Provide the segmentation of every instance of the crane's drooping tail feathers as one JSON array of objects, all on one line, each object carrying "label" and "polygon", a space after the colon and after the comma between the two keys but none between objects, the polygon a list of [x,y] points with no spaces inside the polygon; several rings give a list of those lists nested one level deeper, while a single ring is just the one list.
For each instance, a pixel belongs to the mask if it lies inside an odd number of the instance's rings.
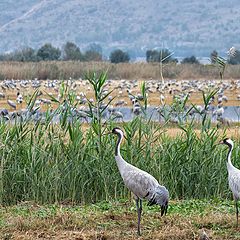
[{"label": "crane's drooping tail feathers", "polygon": [[148,206],[152,206],[152,205],[156,204],[161,206],[161,216],[162,216],[167,213],[168,206],[169,194],[168,190],[163,186],[158,186],[155,190],[150,200],[149,201]]}]

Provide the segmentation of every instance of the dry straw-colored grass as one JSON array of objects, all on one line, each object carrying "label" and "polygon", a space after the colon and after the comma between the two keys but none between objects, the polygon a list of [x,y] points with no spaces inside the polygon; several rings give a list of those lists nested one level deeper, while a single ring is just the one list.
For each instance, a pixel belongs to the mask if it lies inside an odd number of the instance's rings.
[{"label": "dry straw-colored grass", "polygon": [[[98,72],[99,71],[104,71],[108,70],[108,74],[109,78],[116,79],[158,79],[160,78],[160,68],[158,63],[128,63],[112,64],[108,62],[89,62],[67,61],[53,61],[49,62],[38,62],[36,63],[32,62],[28,63],[16,62],[0,62],[0,79],[32,79],[36,78],[41,79],[66,79],[70,77],[77,79],[78,78],[84,78],[85,75],[89,70]],[[180,64],[163,64],[163,75],[165,78],[184,79],[215,79],[219,78],[219,69],[211,65]],[[230,79],[238,79],[240,75],[240,67],[238,66],[228,65],[225,71],[225,78]]]},{"label": "dry straw-colored grass", "polygon": [[124,206],[117,204],[108,209],[103,210],[101,206],[94,208],[66,208],[61,206],[49,207],[39,206],[15,207],[5,210],[3,214],[4,227],[1,227],[1,231],[0,236],[4,239],[80,239],[84,240],[97,239],[115,239],[139,239],[186,240],[199,239],[203,228],[211,239],[220,240],[225,240],[238,239],[238,229],[235,228],[235,215],[216,208],[212,209],[208,212],[204,210],[204,214],[194,213],[189,208],[188,213],[184,214],[185,210],[183,208],[179,213],[171,211],[167,216],[161,217],[159,212],[150,210],[144,208],[142,220],[142,237],[136,235],[136,210],[128,204]]},{"label": "dry straw-colored grass", "polygon": [[[237,126],[233,126],[226,129],[219,129],[219,135],[222,136],[225,132],[225,135],[231,138],[235,139],[239,139],[240,137],[240,128]],[[171,127],[173,128],[168,128],[165,130],[166,135],[173,138],[177,136],[180,136],[183,132],[183,130],[179,128],[177,128]],[[201,130],[197,129],[195,130],[197,134],[198,135],[202,134],[201,133]]]}]

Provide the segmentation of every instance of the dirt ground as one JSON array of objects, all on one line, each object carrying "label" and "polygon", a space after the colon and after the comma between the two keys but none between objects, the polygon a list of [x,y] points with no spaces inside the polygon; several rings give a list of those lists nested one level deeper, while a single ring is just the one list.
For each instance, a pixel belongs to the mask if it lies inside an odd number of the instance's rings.
[{"label": "dirt ground", "polygon": [[222,240],[227,240],[240,239],[240,227],[236,229],[236,223],[233,203],[230,201],[227,202],[190,200],[191,201],[171,201],[168,214],[161,218],[158,207],[148,207],[144,205],[141,225],[142,235],[140,236],[136,235],[137,217],[134,202],[115,203],[104,203],[82,206],[70,206],[54,205],[42,206],[31,204],[21,205],[5,208],[0,208],[1,217],[0,232],[1,239],[31,240],[36,239],[73,239],[77,240],[136,239],[142,240],[145,239],[177,240],[188,240],[199,239],[204,229],[209,239]]}]

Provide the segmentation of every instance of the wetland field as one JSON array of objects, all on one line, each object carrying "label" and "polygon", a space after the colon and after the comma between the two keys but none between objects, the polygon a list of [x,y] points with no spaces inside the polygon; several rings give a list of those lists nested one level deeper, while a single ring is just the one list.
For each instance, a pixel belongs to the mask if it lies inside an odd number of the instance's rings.
[{"label": "wetland field", "polygon": [[[231,137],[235,144],[232,154],[232,163],[239,168],[240,137],[239,122],[231,119],[231,114],[225,115],[230,106],[237,111],[240,99],[240,81],[237,77],[238,67],[231,72],[226,68],[225,79],[219,80],[217,70],[211,67],[205,73],[200,65],[192,72],[187,72],[182,65],[171,72],[180,74],[171,77],[169,71],[167,78],[159,78],[159,66],[146,66],[152,70],[131,73],[129,66],[125,66],[125,78],[122,70],[118,70],[119,65],[108,65],[108,74],[100,71],[105,65],[98,68],[93,64],[95,72],[84,74],[77,72],[80,63],[74,63],[70,73],[61,74],[61,67],[71,63],[49,63],[57,67],[46,69],[47,63],[37,63],[43,65],[12,63],[8,65],[1,63],[0,76],[4,77],[0,84],[0,237],[4,239],[177,239],[199,239],[204,230],[211,239],[240,239],[240,228],[236,226],[236,220],[234,204],[228,185],[226,161],[227,153],[226,147],[219,145],[219,141],[226,137]],[[142,221],[142,237],[136,235],[137,215],[134,201],[129,191],[124,186],[114,158],[114,151],[117,139],[109,133],[114,127],[119,127],[126,133],[121,148],[123,157],[130,163],[150,173],[162,184],[168,188],[170,195],[169,210],[166,216],[161,217],[158,206],[148,206],[144,201]],[[160,118],[153,119],[148,109],[154,109]],[[127,108],[132,117],[125,121],[125,109]],[[49,78],[51,72],[55,68],[55,75]],[[139,70],[138,65],[130,68]],[[45,68],[45,79],[42,74]]]}]

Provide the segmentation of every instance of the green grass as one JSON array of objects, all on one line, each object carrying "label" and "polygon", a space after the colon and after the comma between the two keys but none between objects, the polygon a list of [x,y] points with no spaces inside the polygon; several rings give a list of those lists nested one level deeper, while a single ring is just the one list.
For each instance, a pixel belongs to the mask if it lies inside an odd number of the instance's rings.
[{"label": "green grass", "polygon": [[[35,201],[41,203],[52,203],[66,200],[75,203],[89,203],[104,200],[110,200],[127,197],[127,193],[117,168],[114,157],[114,147],[117,140],[111,135],[101,135],[101,140],[93,128],[84,129],[78,121],[62,127],[53,124],[45,125],[40,125],[35,132],[35,126],[28,124],[18,124],[11,126],[2,123],[0,130],[0,142],[5,146],[0,149],[1,169],[1,202],[6,205],[13,204],[23,201]],[[225,197],[230,196],[227,184],[226,155],[226,148],[217,144],[219,137],[217,133],[203,132],[199,136],[191,129],[174,138],[169,138],[161,127],[153,123],[137,119],[122,126],[126,134],[126,139],[121,149],[123,157],[130,163],[150,173],[169,189],[171,197],[175,199]],[[238,165],[235,161],[239,153],[239,148],[235,147],[233,154],[233,162]],[[109,131],[117,124],[111,123],[105,131]]]}]

